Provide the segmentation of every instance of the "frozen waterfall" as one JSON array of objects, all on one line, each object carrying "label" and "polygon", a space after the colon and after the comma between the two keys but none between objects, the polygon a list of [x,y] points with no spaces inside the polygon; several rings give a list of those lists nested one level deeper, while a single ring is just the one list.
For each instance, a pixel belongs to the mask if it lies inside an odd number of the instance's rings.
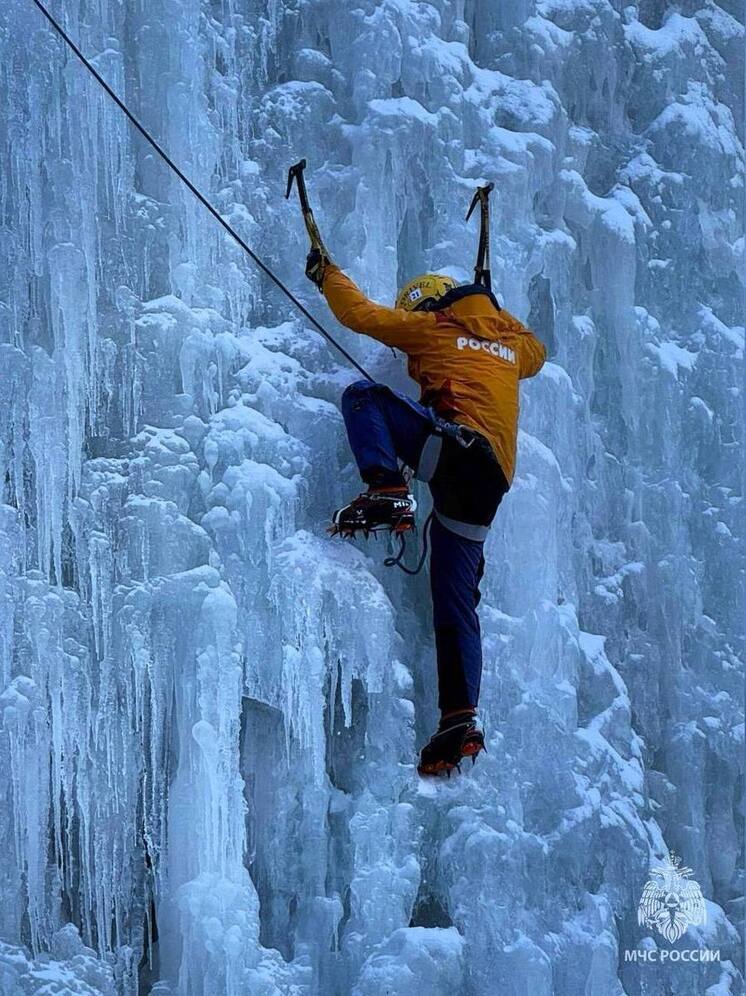
[{"label": "frozen waterfall", "polygon": [[[400,356],[336,326],[302,273],[307,240],[297,208],[283,199],[287,166],[305,155],[318,221],[334,257],[376,300],[390,301],[398,284],[427,269],[470,280],[477,235],[462,220],[475,185],[493,179],[493,281],[508,306],[548,344],[550,362],[523,390],[517,476],[491,530],[481,612],[486,659],[481,708],[489,749],[473,769],[440,785],[418,780],[413,764],[437,714],[427,581],[383,569],[384,545],[334,542],[325,535],[329,514],[358,488],[338,404],[355,373],[295,312],[162,163],[47,25],[32,0],[5,0],[0,11],[0,835],[0,993],[84,996],[615,996],[743,994],[744,774],[743,296],[744,292],[744,6],[742,0],[136,0],[49,0],[49,6],[97,68],[231,224],[377,377],[411,394]],[[706,898],[707,920],[674,946],[638,923],[638,904],[651,868],[671,851],[681,856]],[[718,955],[688,962],[636,955],[685,947]]]}]

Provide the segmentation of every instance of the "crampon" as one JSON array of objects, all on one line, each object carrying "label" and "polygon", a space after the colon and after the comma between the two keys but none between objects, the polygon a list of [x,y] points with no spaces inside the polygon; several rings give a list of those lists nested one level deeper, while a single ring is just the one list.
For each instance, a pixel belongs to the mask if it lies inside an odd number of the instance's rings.
[{"label": "crampon", "polygon": [[401,536],[415,528],[415,518],[416,502],[405,486],[404,488],[372,488],[355,498],[351,503],[336,511],[328,531],[333,536],[339,535],[344,538],[351,538],[361,534],[366,537],[381,532],[386,532]]},{"label": "crampon", "polygon": [[437,776],[444,774],[449,777],[454,769],[461,771],[461,762],[470,757],[473,765],[479,753],[486,749],[483,732],[478,728],[474,719],[470,717],[468,719],[454,723],[436,732],[421,752],[418,770],[419,775]]}]

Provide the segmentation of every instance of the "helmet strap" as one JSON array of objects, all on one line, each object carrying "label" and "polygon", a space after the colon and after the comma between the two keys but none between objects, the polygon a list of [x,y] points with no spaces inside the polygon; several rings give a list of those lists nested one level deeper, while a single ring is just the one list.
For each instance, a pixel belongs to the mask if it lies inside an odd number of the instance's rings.
[{"label": "helmet strap", "polygon": [[423,301],[413,310],[418,311],[435,312],[447,309],[458,301],[468,296],[479,295],[488,296],[496,310],[501,311],[500,306],[492,291],[483,285],[475,283],[456,287],[452,289],[440,298],[430,298]]}]

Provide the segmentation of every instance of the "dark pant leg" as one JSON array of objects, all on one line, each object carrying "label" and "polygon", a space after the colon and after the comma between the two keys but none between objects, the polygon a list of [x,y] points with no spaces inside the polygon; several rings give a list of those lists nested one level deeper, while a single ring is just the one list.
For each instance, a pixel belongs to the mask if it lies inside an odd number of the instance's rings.
[{"label": "dark pant leg", "polygon": [[483,437],[476,437],[470,446],[464,447],[452,438],[445,438],[437,468],[430,485],[436,514],[432,524],[431,580],[438,667],[440,710],[445,713],[477,705],[482,671],[481,631],[476,610],[480,598],[479,585],[484,570],[483,543],[490,525],[508,486],[490,445]]},{"label": "dark pant leg", "polygon": [[479,585],[484,570],[483,543],[464,538],[445,528],[435,516],[431,526],[431,585],[439,686],[439,709],[443,713],[477,706],[482,672],[482,653],[480,624],[476,609],[480,598]]},{"label": "dark pant leg", "polygon": [[402,460],[406,465],[416,469],[424,443],[433,430],[433,419],[428,409],[380,384],[362,380],[349,385],[342,396],[342,410],[350,444],[363,480],[371,486],[392,486],[403,483],[398,461]]}]

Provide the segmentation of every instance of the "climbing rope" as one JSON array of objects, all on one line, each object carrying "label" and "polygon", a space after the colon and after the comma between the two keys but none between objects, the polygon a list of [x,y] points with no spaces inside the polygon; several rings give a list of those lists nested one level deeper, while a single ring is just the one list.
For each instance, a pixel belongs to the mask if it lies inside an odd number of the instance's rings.
[{"label": "climbing rope", "polygon": [[96,69],[40,0],[32,0],[52,27],[155,151],[252,260],[288,298],[308,321],[333,345],[366,380],[373,381],[372,377],[362,366],[323,326],[306,308],[286,285],[224,219],[209,200],[172,160]]},{"label": "climbing rope", "polygon": [[384,559],[383,563],[385,567],[390,567],[395,566],[410,576],[415,576],[419,574],[423,567],[428,553],[429,545],[429,535],[434,513],[431,511],[426,520],[422,533],[422,548],[420,557],[415,568],[411,568],[403,563],[403,558],[406,552],[406,542],[404,534],[399,534],[399,543],[400,547],[397,555],[388,557]]}]

